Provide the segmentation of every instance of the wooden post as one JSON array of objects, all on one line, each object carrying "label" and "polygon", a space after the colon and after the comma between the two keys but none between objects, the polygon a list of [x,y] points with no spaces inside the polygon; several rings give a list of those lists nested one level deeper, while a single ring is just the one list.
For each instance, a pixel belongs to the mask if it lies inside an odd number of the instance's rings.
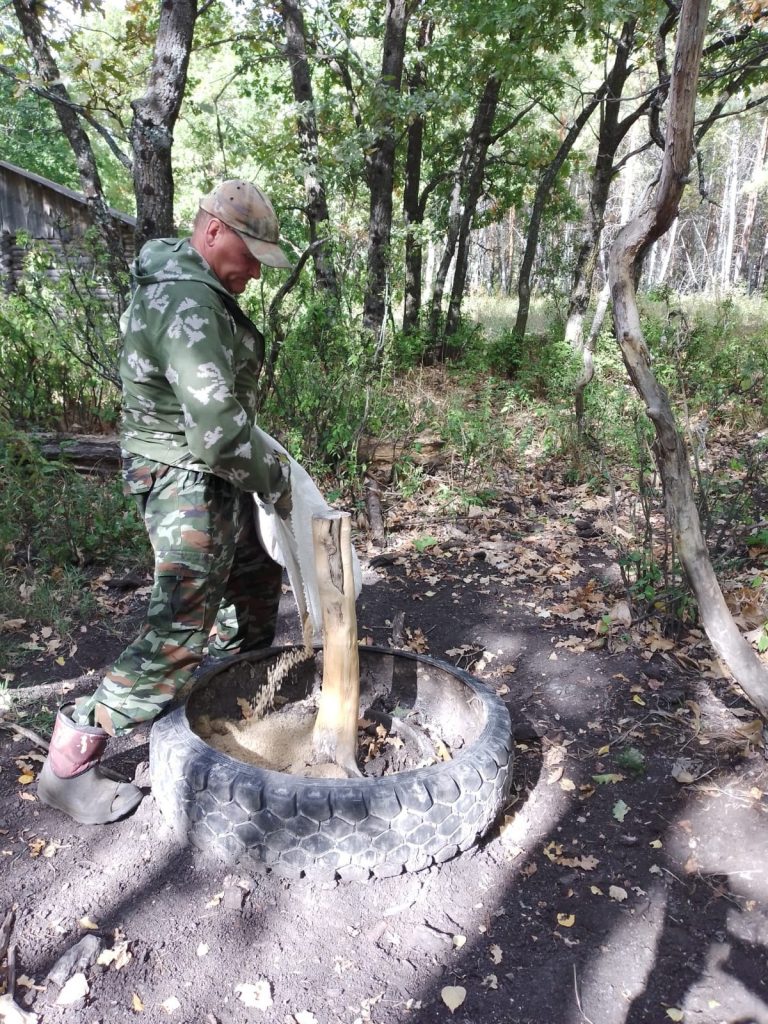
[{"label": "wooden post", "polygon": [[317,763],[334,762],[351,776],[361,775],[356,763],[357,727],[359,712],[359,666],[351,540],[351,521],[349,513],[331,512],[325,515],[313,515],[313,539],[318,585],[322,608],[324,639],[323,679],[318,713],[313,733],[313,755]]}]

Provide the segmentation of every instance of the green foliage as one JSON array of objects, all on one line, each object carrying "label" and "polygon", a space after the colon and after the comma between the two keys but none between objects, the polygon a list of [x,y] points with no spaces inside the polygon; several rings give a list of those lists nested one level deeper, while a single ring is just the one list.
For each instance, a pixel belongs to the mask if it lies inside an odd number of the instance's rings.
[{"label": "green foliage", "polygon": [[273,388],[263,379],[262,386],[267,389],[261,400],[260,416],[282,435],[286,444],[307,467],[332,468],[343,473],[353,468],[357,442],[365,426],[374,434],[382,434],[397,415],[397,405],[387,399],[384,370],[378,365],[368,337],[340,315],[329,311],[319,299],[295,313],[280,349]]},{"label": "green foliage", "polygon": [[507,329],[489,345],[488,362],[491,369],[510,377],[515,392],[528,398],[546,398],[552,400],[570,399],[580,369],[578,360],[570,346],[562,342],[562,332],[555,329],[543,336],[527,335],[520,339],[512,329]]},{"label": "green foliage", "polygon": [[45,573],[68,567],[138,562],[146,558],[147,548],[144,530],[133,508],[124,497],[119,480],[82,476],[66,464],[45,459],[34,442],[0,419],[0,472],[4,484],[0,492],[0,568],[13,572],[23,568]]},{"label": "green foliage", "polygon": [[45,429],[65,429],[75,425],[89,430],[115,424],[119,400],[117,373],[118,334],[116,296],[110,292],[93,240],[85,240],[85,250],[68,250],[59,278],[53,279],[46,274],[51,256],[43,243],[33,247],[27,262],[28,275],[20,292],[0,299],[0,414],[15,424]]},{"label": "green foliage", "polygon": [[645,755],[636,747],[630,745],[623,747],[616,757],[616,765],[624,770],[639,774],[645,771],[646,765]]}]

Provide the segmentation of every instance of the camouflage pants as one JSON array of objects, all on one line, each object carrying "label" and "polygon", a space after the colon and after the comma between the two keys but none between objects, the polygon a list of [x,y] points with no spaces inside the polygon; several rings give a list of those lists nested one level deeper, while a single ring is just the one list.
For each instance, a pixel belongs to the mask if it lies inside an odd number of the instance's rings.
[{"label": "camouflage pants", "polygon": [[125,491],[134,495],[154,549],[155,573],[146,621],[140,634],[122,653],[92,695],[79,703],[74,717],[78,724],[97,724],[113,735],[129,732],[134,726],[157,716],[200,663],[206,641],[211,655],[224,656],[270,645],[274,637],[283,571],[262,549],[255,527],[253,497],[216,476],[131,457],[124,465]]}]

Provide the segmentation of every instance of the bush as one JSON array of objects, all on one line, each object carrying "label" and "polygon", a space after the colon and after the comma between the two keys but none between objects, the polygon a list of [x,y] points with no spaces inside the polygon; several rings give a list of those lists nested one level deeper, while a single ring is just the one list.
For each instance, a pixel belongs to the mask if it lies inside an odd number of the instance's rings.
[{"label": "bush", "polygon": [[135,563],[148,560],[148,548],[144,529],[133,507],[123,495],[118,478],[84,477],[64,463],[46,460],[33,441],[0,419],[0,472],[4,481],[0,494],[0,565],[3,569],[30,568],[44,573],[67,566],[113,565],[117,563]]}]

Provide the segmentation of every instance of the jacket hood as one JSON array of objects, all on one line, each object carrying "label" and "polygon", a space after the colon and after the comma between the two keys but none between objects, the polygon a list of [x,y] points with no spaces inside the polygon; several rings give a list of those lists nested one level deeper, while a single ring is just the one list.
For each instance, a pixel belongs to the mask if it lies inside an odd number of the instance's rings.
[{"label": "jacket hood", "polygon": [[137,287],[168,281],[196,281],[214,289],[226,296],[231,295],[218,280],[207,262],[189,243],[188,239],[163,238],[151,240],[144,245],[132,268],[132,276]]},{"label": "jacket hood", "polygon": [[[216,292],[225,307],[239,325],[254,335],[263,347],[263,336],[258,328],[245,313],[230,292],[222,285],[207,262],[189,243],[188,239],[163,238],[147,241],[131,268],[133,297],[139,288],[164,282],[178,281],[197,282]],[[121,329],[125,332],[123,321],[125,313],[121,319]]]}]

